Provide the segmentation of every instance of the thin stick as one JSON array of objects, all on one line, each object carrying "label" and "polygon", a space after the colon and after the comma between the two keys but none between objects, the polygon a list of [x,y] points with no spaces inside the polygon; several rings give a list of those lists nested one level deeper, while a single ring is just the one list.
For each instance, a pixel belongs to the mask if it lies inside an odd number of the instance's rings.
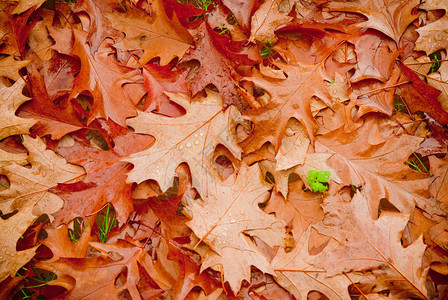
[{"label": "thin stick", "polygon": [[406,84],[411,83],[411,81],[405,81],[407,82],[403,82],[395,84],[385,87],[376,89],[357,95],[357,97],[363,96],[368,94],[373,93],[377,91],[379,91],[394,87],[400,86]]}]

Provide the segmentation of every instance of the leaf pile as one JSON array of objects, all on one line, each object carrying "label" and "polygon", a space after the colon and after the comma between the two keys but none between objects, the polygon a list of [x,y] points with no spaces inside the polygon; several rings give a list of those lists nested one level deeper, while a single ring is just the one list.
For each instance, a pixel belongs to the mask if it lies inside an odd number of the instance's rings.
[{"label": "leaf pile", "polygon": [[447,1],[389,0],[324,1],[235,0],[25,1],[1,1],[0,6],[0,298],[5,299],[228,299],[445,299],[448,288],[448,157]]}]

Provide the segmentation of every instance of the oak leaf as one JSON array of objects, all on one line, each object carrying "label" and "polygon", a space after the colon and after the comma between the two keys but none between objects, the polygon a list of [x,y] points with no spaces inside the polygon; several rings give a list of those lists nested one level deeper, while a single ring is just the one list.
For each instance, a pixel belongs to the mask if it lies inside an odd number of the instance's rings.
[{"label": "oak leaf", "polygon": [[275,29],[281,25],[286,23],[294,19],[287,14],[290,12],[279,11],[279,7],[282,1],[280,0],[267,0],[261,4],[252,16],[251,21],[251,34],[249,38],[251,42],[257,41],[264,44],[269,42],[274,43],[276,42],[278,38],[274,33]]},{"label": "oak leaf", "polygon": [[19,2],[18,6],[16,7],[12,13],[15,14],[20,14],[28,10],[29,9],[34,7],[34,11],[35,10],[41,6],[45,1],[46,0],[19,0],[16,2]]},{"label": "oak leaf", "polygon": [[282,219],[290,228],[296,245],[300,241],[302,234],[304,234],[310,225],[317,223],[323,219],[324,215],[322,208],[323,199],[321,193],[311,193],[303,190],[305,187],[303,181],[297,179],[296,181],[289,183],[289,193],[286,199],[278,193],[272,193],[270,198],[264,210],[267,214],[275,213],[276,217]]},{"label": "oak leaf", "polygon": [[355,47],[355,51],[357,55],[357,63],[355,67],[356,71],[350,79],[351,82],[357,82],[366,79],[375,79],[384,82],[388,80],[392,74],[396,60],[401,51],[399,50],[392,51],[394,45],[389,45],[385,42],[383,37],[379,34],[375,32],[371,32],[367,31],[354,40]]},{"label": "oak leaf", "polygon": [[444,110],[448,112],[448,63],[444,62],[442,62],[440,67],[437,72],[432,73],[428,75],[427,80],[429,85],[441,91],[441,93],[438,98],[438,102],[439,101],[441,106]]},{"label": "oak leaf", "polygon": [[5,86],[0,82],[0,117],[5,124],[0,125],[0,139],[13,135],[24,134],[28,134],[30,128],[37,122],[34,120],[21,118],[14,115],[19,106],[30,99],[22,94],[22,91],[25,85],[25,81],[20,77],[13,85],[9,87]]},{"label": "oak leaf", "polygon": [[[67,161],[84,167],[86,171],[86,177],[81,181],[71,184],[67,184],[59,185],[55,191],[65,202],[63,209],[56,214],[56,222],[67,222],[78,216],[83,217],[98,211],[108,203],[112,203],[117,213],[117,219],[120,223],[124,224],[133,209],[131,197],[131,184],[126,183],[126,177],[132,166],[125,162],[121,161],[121,159],[133,153],[141,151],[148,148],[154,143],[154,139],[150,136],[137,134],[123,130],[113,137],[114,146],[111,150],[96,149],[81,143],[77,143],[71,147],[62,147],[57,149],[58,154],[62,155]],[[84,200],[89,198],[89,202]]]},{"label": "oak leaf", "polygon": [[2,233],[2,239],[0,243],[0,282],[4,280],[9,276],[14,277],[19,269],[34,257],[37,246],[21,251],[16,251],[16,246],[17,242],[27,229],[35,220],[39,216],[33,215],[33,209],[35,202],[31,202],[23,206],[19,212],[6,220],[0,220],[0,229]]},{"label": "oak leaf", "polygon": [[407,0],[403,1],[399,0],[358,0],[349,2],[343,1],[329,1],[324,5],[332,11],[340,11],[356,13],[366,16],[368,20],[357,24],[351,25],[360,28],[371,28],[382,32],[393,39],[397,43],[399,43],[401,37],[406,29],[418,16],[412,14],[413,9],[419,4],[419,0]]},{"label": "oak leaf", "polygon": [[87,42],[90,46],[90,52],[93,57],[94,54],[98,49],[103,41],[107,38],[119,39],[121,36],[117,31],[110,27],[110,22],[105,16],[106,13],[112,12],[112,7],[111,5],[117,3],[112,0],[104,1],[81,0],[77,2],[73,12],[78,13],[76,14],[87,13],[89,17],[89,28],[85,30],[88,32],[87,38]]},{"label": "oak leaf", "polygon": [[288,194],[289,190],[288,186],[289,180],[289,176],[293,173],[299,176],[305,184],[307,188],[311,190],[309,183],[307,182],[308,172],[312,170],[328,171],[332,174],[330,178],[336,182],[340,182],[340,180],[336,174],[336,171],[326,164],[326,161],[332,156],[327,153],[308,153],[305,158],[303,162],[285,170],[278,170],[276,164],[267,160],[262,161],[259,163],[264,175],[268,172],[271,173],[274,178],[275,182],[275,190],[280,193],[286,198]]},{"label": "oak leaf", "polygon": [[27,163],[27,154],[25,153],[13,153],[0,149],[0,167],[11,165],[11,164],[15,163],[19,165],[26,165]]},{"label": "oak leaf", "polygon": [[67,164],[65,160],[59,157],[53,152],[49,150],[45,150],[45,145],[43,141],[24,135],[24,145],[29,152],[27,160],[31,164],[31,168],[22,167],[15,163],[1,168],[1,174],[6,176],[9,180],[11,185],[0,192],[0,209],[3,214],[7,214],[17,210],[19,212],[8,219],[0,221],[0,226],[7,232],[0,248],[0,256],[2,257],[0,261],[0,281],[4,279],[9,275],[14,276],[18,269],[34,256],[35,247],[16,253],[16,245],[17,241],[24,233],[37,217],[44,213],[51,214],[57,211],[62,205],[62,201],[59,197],[47,191],[59,183],[75,180],[84,173],[83,169],[77,166]]},{"label": "oak leaf", "polygon": [[257,8],[259,0],[223,0],[223,3],[234,15],[239,24],[245,29],[250,29],[250,22],[251,16],[255,9]]},{"label": "oak leaf", "polygon": [[[90,242],[89,245],[100,252],[101,256],[85,258],[61,258],[55,262],[41,261],[35,267],[59,273],[63,278],[47,284],[57,285],[60,283],[69,290],[64,296],[65,299],[74,299],[87,298],[94,299],[102,298],[119,299],[119,295],[126,289],[133,299],[141,299],[137,284],[141,276],[139,265],[144,258],[150,255],[139,246],[127,240],[119,240],[113,244],[106,244]],[[123,271],[126,267],[125,279],[121,286],[116,287],[116,279]],[[67,279],[68,275],[72,280]]]},{"label": "oak leaf", "polygon": [[[382,128],[374,118],[369,118],[363,125],[353,132],[345,132],[342,128],[319,137],[315,142],[316,151],[335,154],[326,163],[334,169],[338,170],[337,174],[345,185],[362,186],[360,193],[368,200],[370,214],[373,219],[377,219],[379,203],[382,198],[388,199],[397,209],[406,214],[412,213],[415,204],[430,214],[437,213],[439,210],[435,202],[430,199],[428,192],[430,182],[427,175],[413,170],[404,163],[407,159],[419,146],[422,140],[417,137],[404,134],[398,135],[386,132],[386,127]],[[387,134],[383,138],[382,134]]]},{"label": "oak leaf", "polygon": [[426,289],[425,285],[428,268],[422,267],[422,260],[426,246],[421,237],[405,249],[400,242],[403,231],[409,219],[408,216],[395,212],[383,211],[377,221],[371,218],[369,210],[368,200],[359,192],[348,202],[344,201],[341,196],[329,197],[324,201],[325,218],[322,222],[313,226],[322,234],[335,238],[340,244],[333,249],[329,248],[324,249],[322,255],[314,261],[313,265],[321,267],[327,270],[329,276],[357,271],[362,271],[380,268],[387,278],[400,284],[399,289],[408,291],[410,296],[415,294],[419,298],[426,298]]},{"label": "oak leaf", "polygon": [[443,17],[434,22],[421,27],[416,30],[419,34],[419,37],[416,42],[415,47],[415,51],[425,51],[428,55],[439,50],[448,48],[448,15],[447,13],[448,1],[444,0],[440,1],[441,0],[427,0],[421,4],[419,8],[427,10],[433,10],[444,9],[445,13]]},{"label": "oak leaf", "polygon": [[54,12],[50,10],[42,10],[41,16],[43,20],[36,23],[29,33],[28,38],[28,45],[39,58],[44,61],[48,61],[52,57],[52,53],[51,46],[54,44],[49,35],[48,28],[52,26],[54,19]]},{"label": "oak leaf", "polygon": [[237,123],[240,119],[240,115],[236,108],[232,106],[223,112],[220,96],[216,93],[208,90],[208,97],[201,100],[193,99],[191,103],[178,94],[167,94],[187,111],[182,117],[172,118],[152,113],[139,112],[137,117],[128,119],[127,124],[136,130],[134,132],[149,134],[155,137],[156,141],[153,147],[141,152],[133,154],[122,160],[132,163],[135,167],[129,174],[128,181],[139,183],[148,179],[156,180],[164,192],[173,184],[175,168],[180,164],[186,162],[191,170],[193,187],[197,188],[201,195],[207,195],[209,178],[215,176],[215,172],[212,158],[217,145],[221,144],[231,151],[234,156],[239,159],[242,151],[237,144],[236,137],[234,133]]},{"label": "oak leaf", "polygon": [[379,112],[391,116],[393,112],[394,108],[393,102],[396,89],[394,86],[398,81],[400,76],[401,75],[397,67],[392,73],[389,79],[385,83],[372,79],[367,79],[351,84],[352,92],[350,98],[354,98],[356,103],[359,107],[359,109],[354,117],[355,121],[367,114],[373,112]]},{"label": "oak leaf", "polygon": [[86,91],[90,92],[93,98],[94,102],[89,115],[88,123],[90,123],[96,118],[101,118],[110,119],[123,126],[125,125],[125,119],[136,114],[135,102],[137,102],[141,99],[131,99],[123,92],[123,85],[129,83],[133,83],[141,79],[141,75],[135,69],[118,64],[113,57],[113,51],[110,46],[105,45],[92,56],[89,45],[87,43],[88,32],[76,29],[73,32],[73,48],[67,47],[67,42],[63,40],[71,35],[70,31],[66,30],[58,31],[52,30],[51,34],[56,40],[55,49],[62,53],[79,57],[81,61],[81,68],[79,74],[74,80],[74,84],[69,97],[74,98]]},{"label": "oak leaf", "polygon": [[183,69],[172,71],[170,65],[165,66],[161,66],[153,64],[148,64],[143,69],[144,87],[146,92],[148,93],[146,99],[143,110],[149,112],[154,110],[161,114],[174,117],[181,115],[178,108],[172,104],[169,98],[164,92],[177,93],[182,93],[189,94],[188,85],[186,80],[187,70]]},{"label": "oak leaf", "polygon": [[239,291],[242,280],[250,281],[250,267],[254,266],[263,272],[272,274],[273,270],[267,258],[258,250],[256,246],[246,235],[258,237],[270,246],[283,246],[285,235],[284,224],[281,220],[260,210],[258,204],[265,202],[269,196],[268,191],[269,187],[263,179],[258,166],[254,165],[250,167],[243,163],[237,175],[230,176],[223,183],[214,180],[207,197],[202,197],[201,201],[186,198],[186,204],[192,215],[192,220],[186,224],[192,229],[197,237],[208,245],[212,250],[205,255],[201,270],[221,264],[224,280],[229,282],[230,286],[234,292]]},{"label": "oak leaf", "polygon": [[309,138],[313,138],[315,129],[317,125],[311,113],[310,102],[312,97],[315,96],[324,101],[326,105],[331,105],[332,101],[327,89],[326,81],[327,77],[323,63],[317,64],[299,64],[295,66],[280,63],[276,63],[277,67],[284,71],[289,76],[285,79],[274,79],[265,77],[254,69],[253,76],[244,79],[264,89],[272,98],[268,104],[258,109],[253,109],[246,112],[254,124],[254,128],[249,137],[241,143],[245,152],[250,153],[260,148],[264,143],[268,142],[272,143],[276,151],[279,149],[288,120],[293,117],[299,120],[305,128]]},{"label": "oak leaf", "polygon": [[432,183],[430,187],[430,191],[433,196],[437,198],[440,203],[441,207],[444,211],[448,211],[448,169],[447,158],[440,159],[434,156],[429,156],[431,171],[437,177]]},{"label": "oak leaf", "polygon": [[209,84],[213,84],[219,91],[223,99],[223,103],[226,108],[229,105],[235,105],[238,109],[243,110],[247,108],[247,104],[239,99],[239,94],[235,86],[235,81],[238,77],[235,71],[237,64],[250,65],[255,62],[246,55],[233,52],[227,48],[232,41],[227,37],[214,32],[209,24],[206,22],[199,27],[199,31],[196,37],[197,42],[195,50],[190,54],[185,56],[181,61],[186,62],[197,60],[200,62],[200,67],[191,84],[191,90],[194,97]]},{"label": "oak leaf", "polygon": [[412,113],[419,111],[425,112],[435,120],[443,125],[448,125],[448,112],[443,109],[439,102],[438,98],[441,93],[440,91],[424,82],[412,69],[401,63],[400,67],[404,75],[411,83],[406,85],[400,86],[398,90],[400,95],[404,100]]},{"label": "oak leaf", "polygon": [[309,292],[313,290],[321,292],[330,299],[350,299],[347,287],[358,280],[360,276],[350,274],[350,278],[343,275],[327,276],[325,269],[312,266],[309,262],[321,255],[311,256],[309,252],[309,246],[311,231],[309,227],[297,242],[297,246],[290,252],[279,251],[273,260],[272,265],[275,270],[275,278],[278,283],[293,294],[298,299],[306,299]]},{"label": "oak leaf", "polygon": [[187,296],[194,287],[200,287],[208,295],[220,287],[221,283],[207,272],[200,272],[200,266],[193,261],[183,249],[179,249],[172,244],[169,244],[170,251],[167,258],[174,261],[179,265],[180,273],[172,292],[173,299],[178,300],[186,299]]},{"label": "oak leaf", "polygon": [[13,56],[9,56],[0,60],[0,76],[8,77],[9,78],[15,81],[17,81],[20,77],[19,70],[29,64],[31,62],[28,60],[18,61],[14,60]]},{"label": "oak leaf", "polygon": [[71,241],[69,237],[69,227],[65,224],[63,224],[57,228],[46,228],[45,230],[48,235],[48,237],[41,242],[50,249],[53,254],[52,261],[55,261],[62,257],[71,258],[85,258],[88,251],[89,246],[88,242],[90,242],[92,238],[91,235],[91,226],[87,226],[83,228],[82,234],[80,238],[75,242]]},{"label": "oak leaf", "polygon": [[134,50],[143,49],[144,53],[139,60],[140,64],[145,64],[154,57],[160,57],[160,65],[167,65],[171,60],[177,57],[182,57],[192,44],[192,38],[190,34],[179,22],[176,17],[169,19],[166,14],[163,5],[162,0],[153,0],[151,4],[152,11],[152,15],[148,15],[137,9],[130,9],[123,13],[118,11],[105,15],[111,22],[113,28],[123,31],[126,35],[125,39],[115,44],[114,47],[123,50]]},{"label": "oak leaf", "polygon": [[[34,65],[27,68],[32,97],[31,101],[23,105],[20,110],[19,116],[33,119],[38,122],[32,127],[32,133],[40,136],[49,135],[54,139],[61,139],[65,134],[78,130],[87,126],[81,119],[80,113],[75,108],[74,101],[69,101],[68,96],[69,89],[65,91],[65,96],[57,105],[52,101],[48,92],[47,87],[55,86],[57,95],[63,93],[64,89],[64,83],[56,83],[50,85],[46,84],[48,81],[53,82],[63,80],[63,82],[73,82],[73,77],[65,73],[65,68],[61,66],[61,68],[55,68],[58,72],[59,76],[42,77]],[[66,66],[70,63],[67,61],[59,61],[57,57],[53,57],[52,62],[59,62]]]}]

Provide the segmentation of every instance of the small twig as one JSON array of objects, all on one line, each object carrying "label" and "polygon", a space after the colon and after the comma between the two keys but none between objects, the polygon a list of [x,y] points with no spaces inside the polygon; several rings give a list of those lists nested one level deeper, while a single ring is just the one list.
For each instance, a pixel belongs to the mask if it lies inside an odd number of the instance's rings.
[{"label": "small twig", "polygon": [[407,111],[409,116],[411,119],[411,120],[415,121],[415,118],[413,117],[411,112],[408,106],[407,107],[407,103],[400,97],[400,100],[404,105]]},{"label": "small twig", "polygon": [[389,88],[400,86],[406,84],[411,83],[411,81],[405,81],[407,82],[403,82],[395,84],[389,86],[376,89],[366,92],[362,93],[356,96],[359,97],[376,92],[378,91],[385,90]]},{"label": "small twig", "polygon": [[448,59],[445,59],[441,60],[437,60],[425,62],[408,63],[404,63],[406,66],[413,65],[430,64],[433,64],[434,63],[448,61]]}]

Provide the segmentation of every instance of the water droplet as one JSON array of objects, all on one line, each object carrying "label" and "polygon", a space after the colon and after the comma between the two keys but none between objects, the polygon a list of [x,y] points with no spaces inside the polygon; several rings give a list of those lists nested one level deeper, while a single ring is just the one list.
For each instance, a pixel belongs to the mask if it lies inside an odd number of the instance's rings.
[{"label": "water droplet", "polygon": [[182,150],[184,147],[185,146],[181,145],[179,146],[179,150]]},{"label": "water droplet", "polygon": [[288,128],[290,127],[286,128],[285,132],[286,136],[290,136],[289,137],[294,135],[294,131],[290,128]]},{"label": "water droplet", "polygon": [[194,137],[197,138],[198,136],[198,134],[194,134]]},{"label": "water droplet", "polygon": [[235,219],[231,219],[230,221],[231,223],[235,223]]},{"label": "water droplet", "polygon": [[5,255],[10,255],[10,252],[6,250],[5,252],[4,250]]},{"label": "water droplet", "polygon": [[186,145],[187,148],[189,148],[193,145],[189,142],[187,142]]},{"label": "water droplet", "polygon": [[200,134],[198,135],[203,136],[203,132],[202,131],[198,133]]},{"label": "water droplet", "polygon": [[194,145],[199,145],[199,140],[195,140],[194,143]]}]

